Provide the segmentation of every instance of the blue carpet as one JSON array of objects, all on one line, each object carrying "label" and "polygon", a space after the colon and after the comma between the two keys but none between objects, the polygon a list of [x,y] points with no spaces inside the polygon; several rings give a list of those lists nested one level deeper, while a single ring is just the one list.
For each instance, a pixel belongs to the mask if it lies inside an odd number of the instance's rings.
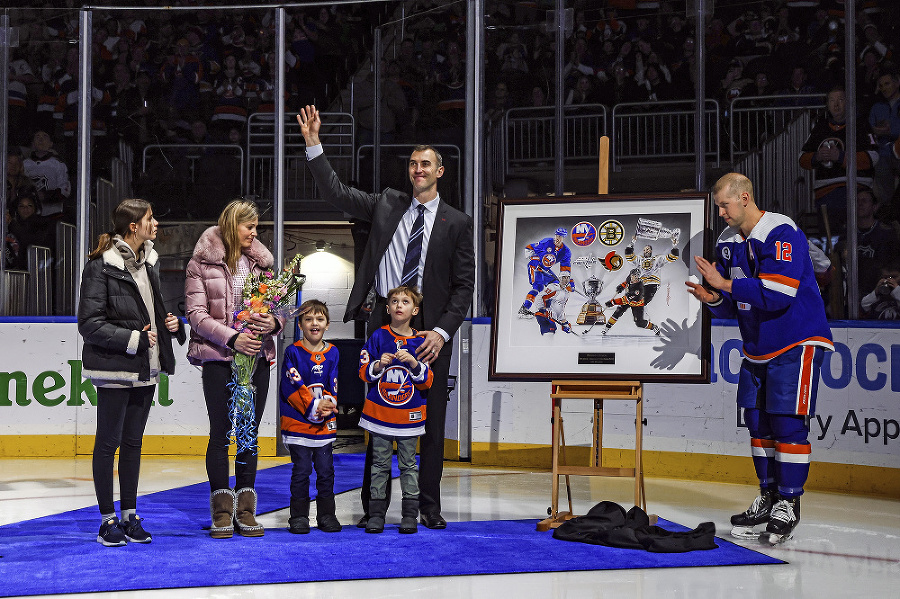
[{"label": "blue carpet", "polygon": [[[784,562],[717,538],[718,549],[677,554],[659,554],[554,540],[549,532],[535,532],[536,520],[451,522],[443,532],[423,528],[415,535],[398,535],[399,506],[393,506],[383,535],[366,534],[348,521],[342,533],[330,534],[313,529],[309,535],[294,535],[281,528],[267,530],[264,538],[249,539],[237,536],[228,540],[212,540],[203,528],[209,523],[207,482],[139,497],[138,507],[155,539],[151,544],[108,549],[95,542],[99,516],[95,506],[0,527],[0,596],[11,596],[127,590],[362,579],[645,568],[776,564]],[[260,513],[288,507],[290,464],[259,471],[257,486]],[[359,487],[362,476],[362,454],[335,454],[336,493]],[[333,564],[327,571],[308,567],[310,554],[315,553],[317,563]],[[682,526],[660,519],[659,525],[672,530],[686,530]]]}]

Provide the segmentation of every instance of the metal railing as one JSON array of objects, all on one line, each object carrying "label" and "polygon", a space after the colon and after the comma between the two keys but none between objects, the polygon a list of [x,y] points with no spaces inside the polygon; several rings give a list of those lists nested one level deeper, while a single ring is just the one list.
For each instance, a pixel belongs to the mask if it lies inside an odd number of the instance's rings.
[{"label": "metal railing", "polygon": [[[247,120],[247,155],[244,194],[272,202],[274,197],[275,141],[275,115],[271,113],[254,113]],[[324,209],[306,165],[305,143],[294,113],[285,113],[283,121],[284,127],[286,160],[285,171],[285,213],[295,217]],[[355,122],[350,114],[341,112],[331,113],[320,113],[323,124],[319,136],[328,159],[340,179],[345,182],[354,180]]]},{"label": "metal railing", "polygon": [[41,246],[30,246],[27,253],[28,269],[26,304],[29,315],[43,316],[52,315],[52,260],[50,248]]},{"label": "metal railing", "polygon": [[[508,175],[514,168],[530,168],[541,163],[552,164],[555,158],[555,142],[556,136],[555,107],[549,106],[536,108],[513,108],[506,111],[503,118],[502,133],[503,137],[502,150],[504,154],[502,159],[503,173]],[[607,107],[601,104],[588,104],[564,107],[563,125],[564,141],[564,160],[595,159],[600,136],[607,135]]]},{"label": "metal railing", "polygon": [[819,110],[825,106],[825,94],[810,94],[808,95],[781,95],[750,97],[738,97],[731,103],[728,116],[728,130],[730,142],[730,159],[733,163],[747,153],[757,148],[776,135],[801,114]]},{"label": "metal railing", "polygon": [[[623,103],[615,105],[612,110],[611,143],[611,169],[619,172],[623,163],[645,160],[682,158],[685,162],[693,158],[695,153],[694,124],[695,116],[694,101],[655,102],[651,107],[646,103]],[[705,112],[707,123],[706,157],[718,167],[720,163],[720,145],[721,135],[718,102],[708,99],[705,103]]]},{"label": "metal railing", "polygon": [[23,316],[28,315],[27,294],[27,288],[29,276],[28,272],[16,270],[4,270],[5,282],[5,287],[7,296],[6,300],[5,313],[6,316]]},{"label": "metal railing", "polygon": [[144,147],[142,155],[142,172],[147,173],[148,160],[154,151],[171,165],[178,161],[187,161],[187,168],[188,182],[193,183],[198,180],[199,164],[202,159],[211,155],[234,153],[240,161],[240,188],[244,189],[244,150],[240,145],[234,144],[150,144]]},{"label": "metal railing", "polygon": [[813,211],[813,172],[805,170],[798,164],[801,149],[810,131],[813,115],[808,111],[803,111],[784,127],[782,131],[762,145],[760,149],[747,153],[733,165],[733,170],[742,173],[752,181],[757,202],[761,208],[780,212],[796,219],[803,213]]},{"label": "metal railing", "polygon": [[56,256],[53,264],[54,274],[54,312],[58,315],[75,315],[75,289],[78,284],[77,277],[78,270],[77,268],[75,248],[76,244],[76,229],[74,225],[62,222],[56,222]]}]

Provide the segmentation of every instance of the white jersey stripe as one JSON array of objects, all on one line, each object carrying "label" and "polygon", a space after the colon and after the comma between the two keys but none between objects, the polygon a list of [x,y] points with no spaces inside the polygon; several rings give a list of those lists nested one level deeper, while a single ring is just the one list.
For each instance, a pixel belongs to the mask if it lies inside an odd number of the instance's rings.
[{"label": "white jersey stripe", "polygon": [[761,279],[762,286],[768,289],[782,293],[790,297],[795,297],[797,293],[797,289],[790,286],[767,279]]}]

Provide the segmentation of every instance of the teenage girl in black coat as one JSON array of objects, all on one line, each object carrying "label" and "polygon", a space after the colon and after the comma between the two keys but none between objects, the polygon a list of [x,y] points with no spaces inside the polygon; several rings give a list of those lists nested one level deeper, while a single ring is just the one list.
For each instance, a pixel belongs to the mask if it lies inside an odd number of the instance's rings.
[{"label": "teenage girl in black coat", "polygon": [[[149,203],[139,199],[125,199],[117,206],[112,215],[113,232],[101,235],[83,272],[78,310],[78,329],[84,340],[82,360],[84,376],[92,381],[97,388],[97,428],[93,457],[93,477],[102,521],[97,541],[106,546],[124,546],[127,542],[150,543],[153,537],[142,528],[142,520],[135,512],[143,433],[160,373],[174,374],[173,334],[182,345],[185,340],[184,324],[164,308],[156,264],[159,256],[153,248],[158,226]],[[113,471],[115,451],[119,449],[119,469],[121,520],[116,516],[113,498]]]}]

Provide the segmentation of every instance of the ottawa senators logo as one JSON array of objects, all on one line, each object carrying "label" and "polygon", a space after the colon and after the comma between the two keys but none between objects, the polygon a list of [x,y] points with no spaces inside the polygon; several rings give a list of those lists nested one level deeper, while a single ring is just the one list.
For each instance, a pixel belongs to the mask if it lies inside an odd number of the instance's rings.
[{"label": "ottawa senators logo", "polygon": [[402,367],[396,366],[392,366],[387,368],[380,378],[377,385],[378,391],[381,398],[388,404],[392,406],[401,406],[407,403],[413,395],[414,388],[409,371]]}]

